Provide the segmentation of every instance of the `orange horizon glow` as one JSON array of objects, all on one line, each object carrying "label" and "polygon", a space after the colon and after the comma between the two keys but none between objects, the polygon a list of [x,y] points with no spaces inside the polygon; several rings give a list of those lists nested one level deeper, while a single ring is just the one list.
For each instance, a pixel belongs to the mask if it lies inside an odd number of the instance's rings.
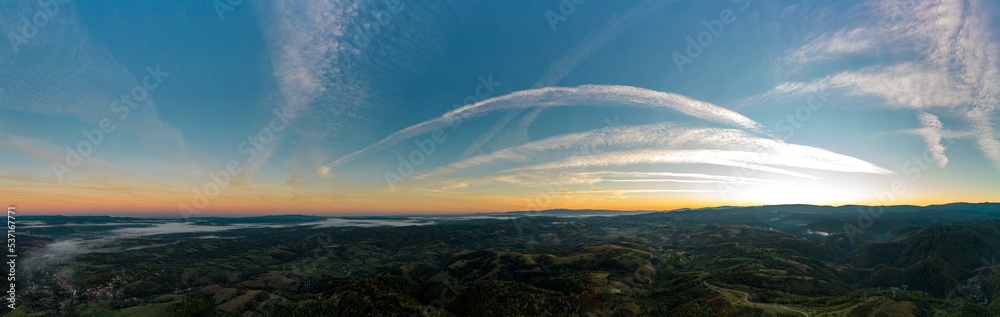
[{"label": "orange horizon glow", "polygon": [[[386,201],[376,197],[357,197],[349,200],[349,204],[326,199],[303,199],[299,197],[282,197],[275,194],[271,201],[241,197],[216,197],[207,208],[187,215],[192,217],[205,216],[313,215],[389,215],[489,213],[561,209],[580,210],[637,211],[667,211],[688,208],[694,209],[727,206],[739,207],[799,204],[829,206],[860,205],[909,205],[924,206],[963,202],[972,203],[987,202],[972,196],[948,198],[933,198],[929,197],[901,200],[884,203],[876,199],[836,202],[804,203],[777,203],[733,201],[728,202],[692,197],[685,200],[654,197],[636,197],[606,201],[597,200],[577,202],[570,196],[562,198],[552,198],[548,204],[528,203],[529,198],[545,201],[535,194],[522,197],[482,197],[457,199],[444,203],[423,197]],[[48,195],[23,193],[15,199],[4,199],[11,206],[16,206],[20,215],[53,215],[172,216],[181,217],[185,216],[179,207],[181,203],[176,194],[171,198],[143,199],[139,200],[120,197],[69,195],[65,193],[55,193]]]}]

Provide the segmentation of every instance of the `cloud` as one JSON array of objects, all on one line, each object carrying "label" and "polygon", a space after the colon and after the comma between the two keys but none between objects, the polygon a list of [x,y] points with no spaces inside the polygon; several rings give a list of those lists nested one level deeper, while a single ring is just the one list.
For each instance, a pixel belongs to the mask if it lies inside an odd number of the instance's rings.
[{"label": "cloud", "polygon": [[[74,186],[69,183],[62,183],[63,180],[71,181],[76,176],[88,175],[99,177],[115,174],[138,180],[145,183],[158,185],[160,189],[167,188],[174,188],[173,186],[158,180],[148,178],[139,174],[117,167],[95,156],[82,157],[80,165],[74,168],[72,173],[67,173],[60,175],[56,175],[54,169],[52,177],[38,178],[22,178],[11,175],[2,175],[6,178],[25,182],[34,181],[63,186]],[[0,149],[7,149],[46,163],[53,162],[65,162],[68,153],[63,149],[47,141],[8,133],[0,131]],[[77,185],[98,187],[98,184],[90,184],[94,179],[80,179]],[[104,181],[101,185],[111,185]]]},{"label": "cloud", "polygon": [[980,106],[974,108],[967,113],[967,120],[970,122],[972,130],[976,131],[975,137],[977,144],[987,157],[993,159],[995,165],[1000,168],[1000,142],[997,137],[994,128],[995,123],[990,120],[997,117],[998,111],[994,108],[984,106]]},{"label": "cloud", "polygon": [[[315,161],[316,153],[326,153],[335,139],[355,139],[378,121],[371,117],[386,113],[382,108],[391,97],[395,81],[413,72],[443,44],[436,34],[441,27],[439,16],[433,16],[434,7],[415,7],[404,1],[386,1],[293,0],[289,1],[255,3],[273,64],[273,72],[278,85],[278,109],[291,113],[294,118],[288,140],[295,144],[287,147],[293,153],[284,163],[291,177],[286,184],[292,184],[316,172],[326,159]],[[268,160],[285,139],[267,145],[273,149],[265,149],[259,164],[250,167],[242,175],[250,175]]]},{"label": "cloud", "polygon": [[0,148],[9,149],[28,156],[45,161],[62,161],[65,157],[65,151],[52,143],[45,141],[11,134],[0,131]]},{"label": "cloud", "polygon": [[779,84],[763,94],[743,99],[742,103],[758,103],[791,95],[804,94],[816,91],[840,91],[850,95],[879,97],[891,105],[908,108],[923,109],[935,107],[961,107],[972,103],[971,92],[966,89],[941,89],[941,87],[954,87],[953,83],[945,71],[931,69],[926,66],[913,63],[901,63],[895,65],[870,67],[855,71],[845,71],[811,82],[787,82]]},{"label": "cloud", "polygon": [[[632,172],[610,171],[599,171],[597,172],[582,172],[583,175],[594,175],[608,177],[628,177],[624,180],[640,181],[647,180],[660,180],[656,177],[690,178],[707,181],[714,181],[726,183],[731,183],[750,182],[762,184],[787,184],[787,182],[767,179],[747,177],[716,175],[693,173],[657,172]],[[615,181],[621,179],[602,179],[606,181]]]},{"label": "cloud", "polygon": [[717,184],[750,185],[764,186],[783,184],[790,184],[789,182],[741,176],[714,175],[698,173],[656,172],[595,171],[575,172],[560,171],[556,173],[545,171],[521,171],[515,172],[499,173],[487,176],[471,178],[447,179],[440,182],[444,184],[440,189],[446,191],[462,189],[493,184],[499,184],[519,186],[528,186],[549,183],[555,180],[562,186],[577,185],[594,185],[602,183],[649,183]]},{"label": "cloud", "polygon": [[[51,16],[45,26],[38,29],[33,37],[17,45],[0,45],[0,82],[4,83],[0,90],[0,111],[26,112],[47,116],[72,116],[96,128],[102,119],[112,120],[118,130],[123,130],[136,136],[144,146],[160,154],[175,157],[185,152],[186,145],[182,134],[175,128],[160,118],[151,94],[147,90],[144,98],[128,98],[127,102],[120,99],[125,95],[144,96],[132,93],[136,87],[142,87],[141,79],[146,75],[147,70],[138,70],[134,73],[117,62],[114,55],[104,46],[90,38],[87,30],[76,17],[76,4],[72,2],[58,5],[60,10]],[[13,30],[22,31],[22,18],[29,19],[40,9],[36,2],[3,2],[0,6],[0,29],[11,31],[4,36],[16,34]],[[117,102],[124,104],[135,103],[126,116],[112,110],[112,104]],[[155,63],[148,66],[166,73],[171,73],[170,65],[159,66]],[[167,75],[162,81],[168,82],[172,79]]]},{"label": "cloud", "polygon": [[330,173],[330,168],[327,166],[321,166],[318,170],[318,174],[323,177],[326,178],[330,178],[334,177],[334,175]]},{"label": "cloud", "polygon": [[137,236],[147,236],[167,234],[189,233],[216,232],[252,227],[247,225],[227,225],[223,226],[209,225],[198,225],[193,223],[171,222],[166,222],[143,227],[124,228],[112,230],[111,233],[116,235]]},{"label": "cloud", "polygon": [[304,223],[303,226],[313,226],[322,228],[329,227],[392,227],[415,226],[432,225],[436,223],[435,221],[427,221],[419,219],[413,219],[407,218],[398,220],[386,219],[362,219],[340,218],[331,218],[318,222]]},{"label": "cloud", "polygon": [[[590,33],[564,55],[552,62],[546,70],[531,88],[554,86],[565,77],[583,61],[608,44],[626,30],[655,13],[669,2],[663,1],[647,0],[636,5],[623,14],[613,17],[594,32]],[[518,109],[507,114],[498,121],[485,133],[471,144],[469,148],[461,155],[462,160],[474,154],[484,145],[495,137],[507,124],[518,116],[524,109]],[[523,117],[512,133],[506,138],[507,144],[514,144],[523,143],[528,141],[527,129],[545,108],[541,107],[534,109]]]},{"label": "cloud", "polygon": [[736,129],[691,127],[667,122],[626,127],[611,127],[555,136],[465,159],[413,177],[414,184],[437,184],[442,191],[464,190],[485,185],[528,186],[557,183],[561,186],[582,185],[619,187],[628,184],[648,186],[655,183],[708,184],[726,184],[764,186],[790,183],[772,179],[748,177],[744,173],[731,175],[715,175],[702,173],[623,171],[615,169],[638,169],[644,165],[685,164],[721,166],[745,171],[750,170],[813,180],[821,178],[792,169],[806,169],[850,173],[889,174],[893,172],[862,160],[813,147],[785,143],[780,140]]},{"label": "cloud", "polygon": [[[484,145],[495,137],[506,125],[520,114],[523,109],[518,109],[507,113],[499,120],[485,133],[481,137],[477,139],[460,155],[460,159],[464,159],[476,153]],[[529,116],[536,116],[540,112],[540,108],[538,108],[529,113]]]},{"label": "cloud", "polygon": [[1000,47],[996,40],[994,17],[995,2],[983,1],[946,0],[916,1],[872,1],[866,6],[872,8],[875,14],[865,26],[832,31],[790,52],[785,60],[797,61],[803,64],[871,51],[874,41],[883,42],[894,50],[895,64],[843,71],[812,81],[781,83],[763,94],[744,99],[744,103],[753,104],[772,99],[826,89],[838,90],[851,95],[881,97],[888,105],[915,109],[921,115],[921,133],[940,166],[944,166],[947,161],[937,136],[932,132],[940,121],[922,114],[931,108],[945,108],[961,117],[975,133],[976,143],[984,155],[1000,166],[1000,146],[992,119],[999,112],[996,97],[1000,91]]},{"label": "cloud", "polygon": [[632,194],[647,194],[670,193],[717,193],[721,191],[717,190],[688,189],[624,189],[620,190],[592,190],[574,191],[572,195],[599,195],[610,196],[618,198],[624,198],[636,196]]},{"label": "cloud", "polygon": [[[339,79],[340,71],[338,61],[341,52],[347,49],[347,45],[341,43],[352,15],[356,14],[359,5],[340,1],[293,1],[285,1],[253,4],[262,17],[261,22],[266,38],[280,97],[276,109],[289,115],[290,124],[301,122],[299,118],[311,110],[313,102],[327,91],[327,87]],[[280,134],[278,139],[266,145],[259,153],[259,158],[247,165],[241,177],[244,182],[255,174],[271,157],[280,146],[288,132]],[[262,128],[270,121],[270,117],[261,124]]]},{"label": "cloud", "polygon": [[937,165],[942,168],[948,163],[948,159],[945,154],[945,146],[941,143],[942,137],[942,132],[943,126],[938,117],[928,113],[924,112],[919,114],[919,119],[923,128],[920,129],[920,134],[926,143]]},{"label": "cloud", "polygon": [[315,1],[292,0],[263,4],[257,6],[265,17],[263,21],[268,38],[270,54],[274,62],[274,72],[283,100],[282,106],[294,117],[301,115],[317,97],[325,91],[328,83],[328,77],[336,76],[340,71],[336,68],[340,51],[346,50],[346,45],[341,43],[351,16],[356,15],[359,4],[342,1],[325,0]]},{"label": "cloud", "polygon": [[636,150],[601,154],[582,157],[575,157],[553,162],[518,168],[514,170],[558,170],[565,169],[616,166],[628,166],[640,164],[705,164],[749,169],[810,179],[820,179],[817,177],[774,166],[790,167],[847,172],[872,173],[879,174],[892,174],[892,172],[873,165],[867,166],[856,166],[826,161],[821,159],[785,154],[767,154],[755,152],[743,151],[709,150]]},{"label": "cloud", "polygon": [[860,53],[867,52],[875,48],[878,39],[872,30],[863,27],[850,30],[841,30],[836,32],[824,34],[804,45],[787,54],[786,60],[793,63],[804,64],[817,61],[827,60]]},{"label": "cloud", "polygon": [[510,147],[486,154],[459,161],[440,169],[445,171],[452,170],[481,169],[483,165],[499,162],[527,162],[548,157],[560,157],[590,154],[587,152],[598,151],[621,150],[636,148],[675,145],[692,142],[705,135],[696,130],[685,130],[674,128],[675,124],[669,122],[625,128],[609,127],[584,132],[560,135],[516,146]]},{"label": "cloud", "polygon": [[738,113],[709,103],[688,98],[680,95],[627,86],[595,85],[585,85],[573,88],[551,87],[520,91],[470,104],[447,113],[438,118],[422,122],[398,131],[385,138],[362,149],[344,156],[326,165],[332,168],[351,161],[359,157],[395,144],[400,141],[407,139],[465,120],[481,116],[494,111],[539,107],[574,106],[625,107],[675,111],[708,121],[760,131],[765,129],[762,125]]},{"label": "cloud", "polygon": [[418,177],[430,178],[449,173],[486,170],[490,164],[512,163],[523,164],[556,159],[561,161],[521,168],[516,170],[560,169],[663,163],[688,164],[707,164],[749,168],[808,178],[814,177],[803,174],[769,166],[780,166],[846,172],[892,174],[888,170],[855,158],[812,147],[785,143],[779,140],[757,136],[748,132],[734,129],[678,127],[670,122],[621,128],[606,128],[557,136],[493,152],[454,163]]},{"label": "cloud", "polygon": [[622,33],[637,23],[652,15],[670,1],[647,0],[633,7],[626,12],[609,20],[596,31],[589,34],[563,56],[552,63],[535,84],[533,88],[545,87],[555,85],[564,78],[584,60],[616,38]]}]

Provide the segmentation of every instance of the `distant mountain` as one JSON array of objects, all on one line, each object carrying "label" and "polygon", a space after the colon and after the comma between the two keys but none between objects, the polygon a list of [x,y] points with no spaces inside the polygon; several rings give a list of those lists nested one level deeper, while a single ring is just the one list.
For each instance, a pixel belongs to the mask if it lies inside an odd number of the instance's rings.
[{"label": "distant mountain", "polygon": [[100,223],[130,222],[134,222],[139,218],[95,215],[25,215],[16,218],[21,221],[41,221],[51,225],[60,224]]},{"label": "distant mountain", "polygon": [[548,209],[550,210],[530,211],[515,211],[500,213],[500,215],[511,216],[547,216],[560,217],[583,216],[617,216],[643,214],[655,212],[657,211],[626,211],[604,210],[580,209]]},{"label": "distant mountain", "polygon": [[887,206],[873,206],[851,205],[840,206],[786,205],[706,208],[650,213],[632,216],[623,219],[634,219],[638,221],[665,221],[688,224],[715,224],[738,225],[765,228],[773,228],[812,239],[825,240],[848,249],[852,249],[867,242],[879,242],[891,233],[904,228],[948,224],[968,224],[996,219],[1000,219],[1000,203],[957,203],[922,207],[909,205]]},{"label": "distant mountain", "polygon": [[969,211],[992,212],[1000,212],[1000,203],[984,202],[979,203],[953,203],[938,205],[932,205],[925,207],[927,208],[941,210],[964,210]]},{"label": "distant mountain", "polygon": [[187,219],[197,223],[220,224],[258,224],[265,223],[284,224],[291,223],[314,222],[329,219],[327,217],[308,215],[267,215],[263,216],[239,217],[194,217]]},{"label": "distant mountain", "polygon": [[[482,214],[327,217],[296,215],[188,218],[50,217],[24,222],[18,238],[19,274],[30,274],[34,288],[21,288],[23,301],[16,314],[35,315],[216,316],[620,316],[996,316],[1000,311],[1000,204],[963,204],[890,207],[789,205],[688,209],[663,212],[592,210],[556,210]],[[861,233],[852,239],[844,232],[845,226],[858,226]],[[304,225],[330,222],[338,225]]]},{"label": "distant mountain", "polygon": [[890,242],[869,244],[860,248],[849,256],[853,265],[863,268],[871,268],[875,270],[868,282],[873,286],[885,287],[907,285],[912,289],[923,290],[937,296],[953,297],[959,294],[964,282],[977,276],[977,272],[984,270],[992,270],[1000,250],[1000,220],[968,225],[946,225],[904,229],[889,235]]}]

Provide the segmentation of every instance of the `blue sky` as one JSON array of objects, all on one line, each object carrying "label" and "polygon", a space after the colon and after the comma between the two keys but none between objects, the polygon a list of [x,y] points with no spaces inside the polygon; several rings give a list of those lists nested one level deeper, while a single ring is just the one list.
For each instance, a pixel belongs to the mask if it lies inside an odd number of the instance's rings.
[{"label": "blue sky", "polygon": [[64,3],[57,1],[0,4],[0,27],[8,41],[0,49],[0,200],[48,213],[166,213],[170,214],[448,212],[568,208],[647,209],[785,203],[848,204],[923,204],[956,201],[996,201],[1000,186],[1000,144],[996,95],[1000,89],[996,4],[986,1],[696,1],[441,1],[430,4],[403,0],[243,2],[207,1]]}]

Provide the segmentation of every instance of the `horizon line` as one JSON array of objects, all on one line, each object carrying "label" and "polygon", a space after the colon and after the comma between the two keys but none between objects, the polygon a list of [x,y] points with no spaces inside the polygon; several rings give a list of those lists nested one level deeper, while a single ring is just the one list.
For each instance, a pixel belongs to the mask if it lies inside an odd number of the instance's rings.
[{"label": "horizon line", "polygon": [[210,214],[186,217],[173,213],[88,213],[84,210],[80,213],[48,213],[44,212],[39,214],[22,215],[18,218],[47,217],[104,217],[127,218],[168,219],[238,218],[279,217],[324,217],[328,218],[347,217],[401,217],[424,216],[456,216],[524,213],[537,213],[557,211],[584,212],[590,211],[632,213],[645,213],[668,212],[725,208],[748,208],[761,207],[804,206],[839,208],[852,206],[869,207],[915,207],[924,208],[936,206],[967,204],[971,205],[978,204],[996,204],[1000,205],[1000,201],[992,201],[972,202],[960,201],[954,202],[921,205],[915,204],[872,205],[856,204],[831,205],[815,204],[772,204],[750,205],[722,205],[707,207],[684,207],[680,208],[655,210],[651,209],[590,209],[554,208],[539,210],[480,211],[458,212],[445,212],[429,213],[423,212],[351,213],[305,213],[251,214],[238,215],[230,214]]}]

